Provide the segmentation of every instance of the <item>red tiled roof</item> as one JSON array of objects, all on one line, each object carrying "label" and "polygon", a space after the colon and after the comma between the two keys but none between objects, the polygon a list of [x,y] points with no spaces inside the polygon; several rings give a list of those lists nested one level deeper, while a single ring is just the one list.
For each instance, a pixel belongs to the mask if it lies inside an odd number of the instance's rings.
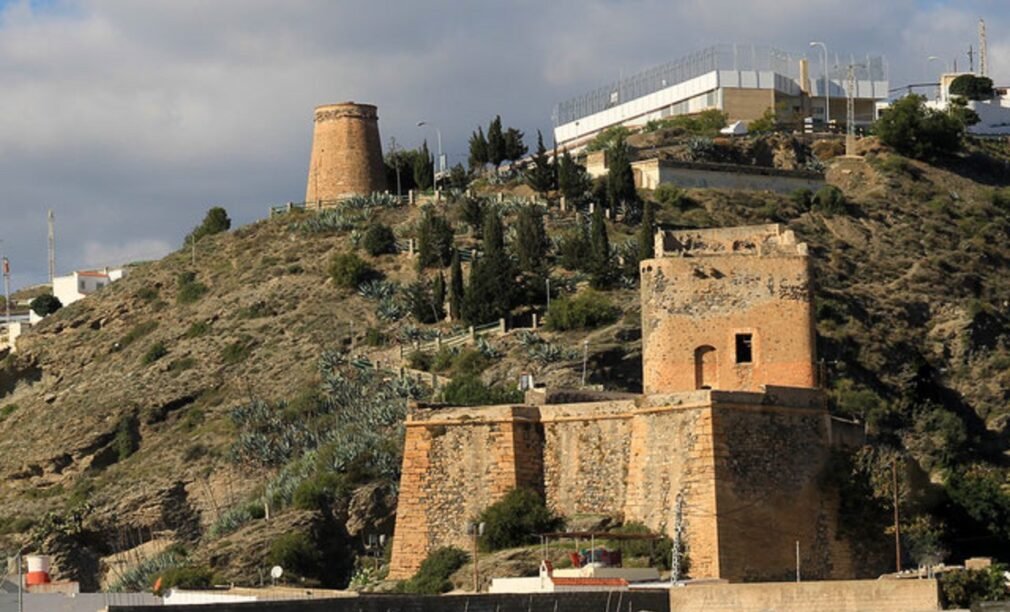
[{"label": "red tiled roof", "polygon": [[108,274],[102,271],[92,271],[77,271],[78,276],[97,277],[108,277]]},{"label": "red tiled roof", "polygon": [[602,578],[580,577],[551,577],[552,582],[556,585],[563,586],[628,586],[629,583],[624,579],[620,578]]}]

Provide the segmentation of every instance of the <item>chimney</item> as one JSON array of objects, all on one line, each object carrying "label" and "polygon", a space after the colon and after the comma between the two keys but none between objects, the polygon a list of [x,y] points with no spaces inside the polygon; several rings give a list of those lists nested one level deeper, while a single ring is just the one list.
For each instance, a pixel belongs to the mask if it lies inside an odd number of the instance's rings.
[{"label": "chimney", "polygon": [[811,90],[811,87],[809,75],[809,61],[805,58],[799,60],[799,87],[804,94],[809,95]]}]

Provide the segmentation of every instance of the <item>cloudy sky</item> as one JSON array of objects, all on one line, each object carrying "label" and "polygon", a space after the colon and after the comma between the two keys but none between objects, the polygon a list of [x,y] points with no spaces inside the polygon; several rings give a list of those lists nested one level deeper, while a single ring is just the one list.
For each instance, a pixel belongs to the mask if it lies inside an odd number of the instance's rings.
[{"label": "cloudy sky", "polygon": [[12,260],[14,287],[46,280],[46,209],[53,208],[57,219],[57,273],[160,256],[176,247],[209,206],[222,204],[239,224],[263,217],[269,205],[303,198],[314,105],[349,100],[378,104],[383,142],[412,147],[433,136],[415,127],[420,119],[441,127],[450,163],[465,160],[467,135],[495,114],[530,134],[549,129],[555,102],[714,43],[727,42],[766,44],[803,54],[810,40],[824,40],[832,51],[883,54],[888,59],[892,86],[929,79],[938,67],[925,59],[932,54],[966,67],[968,45],[975,43],[977,19],[984,16],[988,26],[991,72],[998,84],[1010,84],[1010,4],[1004,0],[927,1],[923,0],[549,0],[396,0],[80,0],[0,1],[0,246]]}]

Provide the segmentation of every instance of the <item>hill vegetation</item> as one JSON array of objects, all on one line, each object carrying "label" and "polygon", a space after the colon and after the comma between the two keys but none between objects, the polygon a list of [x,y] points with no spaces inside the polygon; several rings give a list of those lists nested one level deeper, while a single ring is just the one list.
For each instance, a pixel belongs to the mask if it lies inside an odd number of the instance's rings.
[{"label": "hill vegetation", "polygon": [[[775,135],[742,140],[722,153],[828,164],[829,189],[792,195],[669,187],[635,194],[589,180],[570,156],[562,157],[564,179],[544,191],[554,197],[563,189],[570,204],[616,200],[611,220],[596,205],[594,214],[458,194],[448,204],[410,208],[383,198],[351,201],[337,211],[288,213],[227,232],[220,212],[209,215],[186,247],[49,316],[0,362],[0,545],[54,552],[61,571],[88,586],[148,583],[159,573],[252,583],[275,561],[306,581],[341,586],[368,567],[367,534],[391,534],[406,404],[411,397],[463,403],[514,400],[512,390],[521,371],[551,385],[579,386],[585,342],[587,382],[618,390],[642,390],[636,263],[643,254],[642,226],[701,227],[774,222],[785,224],[812,247],[817,287],[818,352],[835,414],[865,422],[871,443],[854,456],[840,457],[835,475],[853,492],[845,508],[868,541],[887,539],[891,466],[898,465],[906,555],[913,561],[987,554],[1004,559],[1010,543],[1007,467],[1010,372],[1010,277],[1010,191],[1004,187],[1010,153],[995,143],[970,143],[964,152],[928,163],[901,156],[871,138],[862,142],[866,163],[832,159],[836,146]],[[548,327],[489,334],[464,350],[427,348],[438,335],[447,340],[505,316],[524,328],[535,312]],[[112,560],[133,550],[146,574],[126,576]],[[432,580],[437,591],[463,558],[457,555]],[[452,379],[434,389],[435,373]],[[413,239],[415,257],[401,251]]]}]

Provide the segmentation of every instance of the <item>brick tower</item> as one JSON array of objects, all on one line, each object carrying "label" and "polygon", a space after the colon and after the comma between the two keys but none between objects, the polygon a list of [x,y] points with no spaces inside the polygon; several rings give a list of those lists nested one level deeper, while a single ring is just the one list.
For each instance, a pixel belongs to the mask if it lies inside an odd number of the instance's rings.
[{"label": "brick tower", "polygon": [[315,109],[313,139],[305,200],[309,202],[326,202],[357,194],[368,194],[385,189],[385,174],[378,125],[377,108],[373,105],[346,102],[320,106]]},{"label": "brick tower", "polygon": [[765,385],[810,388],[817,386],[814,374],[815,348],[812,297],[807,247],[778,224],[714,229],[656,232],[655,258],[641,262],[641,285],[643,324],[643,385],[646,393],[667,393],[703,389],[731,391],[759,391]]}]

